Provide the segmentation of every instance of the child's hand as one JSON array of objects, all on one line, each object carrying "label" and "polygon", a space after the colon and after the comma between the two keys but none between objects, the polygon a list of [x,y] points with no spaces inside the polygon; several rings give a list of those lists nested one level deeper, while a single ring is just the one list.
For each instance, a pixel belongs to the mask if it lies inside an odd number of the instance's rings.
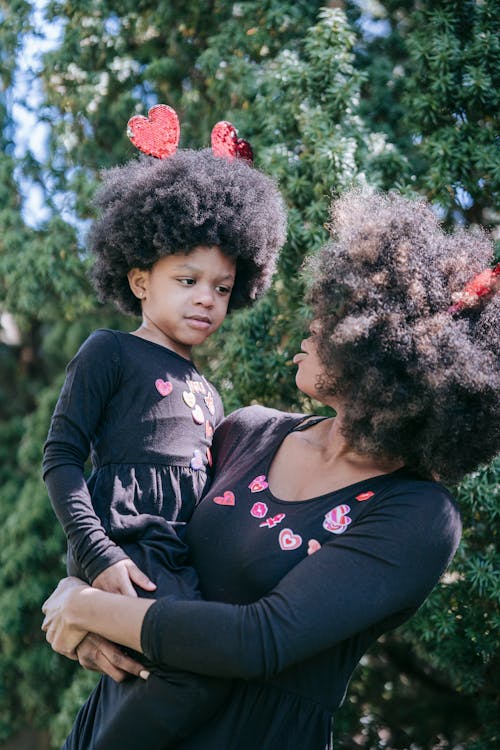
[{"label": "child's hand", "polygon": [[132,584],[133,583],[147,591],[155,591],[156,585],[134,564],[132,560],[127,558],[120,561],[110,566],[99,574],[93,581],[93,587],[100,589],[107,592],[123,594],[128,596],[137,597],[137,594]]}]

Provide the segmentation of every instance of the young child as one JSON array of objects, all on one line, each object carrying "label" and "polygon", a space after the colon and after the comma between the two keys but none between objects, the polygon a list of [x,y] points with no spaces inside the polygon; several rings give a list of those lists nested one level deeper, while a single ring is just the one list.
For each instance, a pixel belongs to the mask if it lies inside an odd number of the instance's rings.
[{"label": "young child", "polygon": [[[188,565],[181,530],[209,484],[211,434],[224,415],[220,395],[191,362],[191,350],[218,329],[228,311],[251,303],[267,288],[285,232],[285,211],[276,184],[248,164],[249,151],[228,123],[218,124],[212,134],[213,151],[176,151],[179,132],[175,112],[161,104],[147,118],[132,118],[129,130],[130,139],[143,150],[160,158],[145,157],[108,171],[96,201],[102,212],[90,233],[90,248],[95,256],[93,277],[100,301],[112,301],[125,313],[142,316],[142,324],[132,333],[98,329],[84,343],[68,366],[66,379],[53,416],[44,451],[43,474],[53,506],[68,538],[68,572],[106,591],[150,597],[199,597],[196,572]],[[210,716],[226,695],[227,685],[221,681],[180,673],[170,676],[156,673],[150,677],[152,691],[156,678],[165,697],[160,731],[151,731],[143,747],[168,747]],[[97,716],[91,737],[79,735],[77,721],[65,748],[138,747],[128,731],[121,738],[119,722],[110,735],[106,722],[113,717]],[[134,722],[155,722],[148,714],[147,693],[133,705]],[[92,474],[86,482],[83,468],[90,454]],[[106,677],[97,690],[113,689]]]}]

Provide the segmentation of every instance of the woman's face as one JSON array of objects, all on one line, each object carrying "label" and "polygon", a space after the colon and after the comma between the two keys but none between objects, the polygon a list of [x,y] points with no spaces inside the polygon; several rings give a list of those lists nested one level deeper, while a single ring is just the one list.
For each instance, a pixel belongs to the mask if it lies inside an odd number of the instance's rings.
[{"label": "woman's face", "polygon": [[315,320],[309,325],[310,335],[301,342],[301,352],[294,356],[293,361],[298,367],[296,375],[296,384],[299,389],[306,394],[318,400],[324,402],[324,397],[318,392],[318,384],[324,372],[323,366],[318,358],[316,336],[319,332],[319,322]]}]

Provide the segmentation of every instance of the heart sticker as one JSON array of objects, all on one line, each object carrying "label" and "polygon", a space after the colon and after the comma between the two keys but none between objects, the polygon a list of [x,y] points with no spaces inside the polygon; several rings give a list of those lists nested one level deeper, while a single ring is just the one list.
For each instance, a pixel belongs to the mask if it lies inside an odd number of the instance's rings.
[{"label": "heart sticker", "polygon": [[164,397],[169,395],[173,391],[173,386],[171,382],[162,380],[163,379],[159,378],[155,381],[155,386],[160,395]]},{"label": "heart sticker", "polygon": [[226,506],[235,506],[235,497],[232,491],[225,491],[223,496],[218,496],[213,498],[213,502],[219,505]]},{"label": "heart sticker", "polygon": [[209,392],[204,398],[205,403],[211,415],[215,415],[215,408],[213,396],[211,392]]},{"label": "heart sticker", "polygon": [[189,391],[183,391],[182,396],[183,400],[188,407],[192,409],[195,407],[196,401],[196,395],[193,393]]},{"label": "heart sticker", "polygon": [[282,550],[287,551],[296,549],[301,546],[302,542],[302,538],[299,534],[294,534],[292,530],[288,528],[283,528],[279,535],[279,544]]},{"label": "heart sticker", "polygon": [[198,406],[198,403],[192,411],[192,416],[195,423],[199,424],[203,424],[205,420],[203,412],[199,404]]},{"label": "heart sticker", "polygon": [[220,121],[213,127],[211,135],[211,144],[213,153],[217,157],[224,157],[232,160],[236,158],[241,158],[253,163],[253,153],[250,144],[246,141],[237,137],[237,132],[234,126],[228,121]]},{"label": "heart sticker", "polygon": [[207,438],[211,438],[213,435],[213,428],[210,422],[207,420],[205,423],[205,434]]},{"label": "heart sticker", "polygon": [[323,528],[328,531],[335,534],[341,534],[346,530],[352,519],[347,514],[350,510],[350,505],[342,504],[337,506],[331,510],[325,515],[325,519],[323,523]]},{"label": "heart sticker", "polygon": [[267,515],[268,507],[265,503],[261,502],[255,502],[251,509],[250,513],[253,517],[258,518],[263,518]]},{"label": "heart sticker", "polygon": [[308,545],[307,554],[309,555],[313,554],[319,550],[321,548],[321,544],[315,539],[311,539],[308,541]]},{"label": "heart sticker", "polygon": [[163,104],[157,104],[150,109],[147,117],[140,115],[133,116],[127,123],[127,134],[132,143],[142,152],[160,159],[166,158],[176,153],[180,135],[180,127],[177,113],[170,107]]},{"label": "heart sticker", "polygon": [[201,470],[204,466],[203,458],[199,449],[195,449],[193,453],[193,457],[191,458],[190,465],[193,470]]},{"label": "heart sticker", "polygon": [[265,475],[260,475],[255,478],[252,481],[248,486],[252,493],[258,492],[262,491],[268,487],[268,483],[267,483]]}]

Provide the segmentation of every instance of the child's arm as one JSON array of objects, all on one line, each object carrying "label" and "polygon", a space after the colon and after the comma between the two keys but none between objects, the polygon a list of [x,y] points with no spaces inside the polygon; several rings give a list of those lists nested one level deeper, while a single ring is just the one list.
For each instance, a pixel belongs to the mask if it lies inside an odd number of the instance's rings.
[{"label": "child's arm", "polygon": [[155,587],[136,567],[121,548],[111,540],[94,510],[84,475],[84,466],[90,451],[91,440],[95,435],[109,402],[119,385],[120,371],[120,349],[114,334],[108,331],[96,331],[83,345],[68,366],[66,379],[54,412],[44,450],[43,470],[44,478],[54,510],[68,539],[73,557],[81,574],[90,582],[105,590],[135,595],[131,580],[151,592]]}]

